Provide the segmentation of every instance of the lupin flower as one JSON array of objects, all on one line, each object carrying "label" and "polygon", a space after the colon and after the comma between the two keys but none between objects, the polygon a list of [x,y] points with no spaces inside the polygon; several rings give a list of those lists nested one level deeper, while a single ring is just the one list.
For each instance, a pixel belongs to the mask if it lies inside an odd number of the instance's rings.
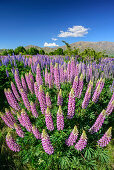
[{"label": "lupin flower", "polygon": [[17,84],[17,87],[20,93],[21,88],[22,90],[22,85],[20,80],[19,75],[17,70],[15,70],[15,76],[14,76],[16,84]]},{"label": "lupin flower", "polygon": [[81,96],[81,95],[83,88],[83,76],[82,73],[79,79],[78,92],[78,96],[76,97],[80,98]]},{"label": "lupin flower", "polygon": [[5,108],[5,112],[10,122],[12,122],[12,124],[13,126],[15,122],[16,124],[16,121],[12,114],[11,113],[7,108]]},{"label": "lupin flower", "polygon": [[68,117],[70,119],[72,119],[75,113],[75,97],[73,88],[72,88],[69,94],[68,108],[67,118]]},{"label": "lupin flower", "polygon": [[31,80],[28,73],[26,73],[25,76],[27,84],[29,89],[32,94],[34,93],[34,89],[32,79]]},{"label": "lupin flower", "polygon": [[43,84],[42,78],[41,75],[40,65],[38,63],[36,70],[36,80],[38,87]]},{"label": "lupin flower", "polygon": [[26,110],[22,109],[21,115],[23,123],[25,124],[25,129],[26,127],[27,131],[32,132],[32,125],[30,121],[29,117],[25,111]]},{"label": "lupin flower", "polygon": [[82,105],[83,110],[84,109],[87,108],[88,105],[91,97],[91,86],[86,92]]},{"label": "lupin flower", "polygon": [[45,120],[47,129],[51,131],[54,130],[54,127],[52,118],[49,107],[48,106],[45,112]]},{"label": "lupin flower", "polygon": [[37,139],[41,139],[41,135],[38,129],[33,125],[32,127],[32,131],[34,135]]},{"label": "lupin flower", "polygon": [[30,108],[30,104],[28,100],[26,92],[22,89],[21,90],[21,94],[24,104],[28,111],[32,110]]},{"label": "lupin flower", "polygon": [[99,84],[96,89],[92,97],[92,101],[95,103],[98,101],[100,93],[100,84]]},{"label": "lupin flower", "polygon": [[47,68],[45,68],[45,85],[49,84],[48,83],[48,75]]},{"label": "lupin flower", "polygon": [[38,98],[38,86],[36,81],[34,84],[34,89],[36,97]]},{"label": "lupin flower", "polygon": [[20,114],[18,113],[17,112],[17,117],[20,123],[23,127],[25,127],[25,123],[24,123],[22,118]]},{"label": "lupin flower", "polygon": [[14,126],[16,130],[16,132],[18,135],[19,136],[22,138],[24,137],[24,133],[20,126],[18,124],[14,123]]},{"label": "lupin flower", "polygon": [[83,132],[78,142],[76,143],[75,148],[76,149],[79,151],[80,149],[80,151],[86,147],[87,143],[87,137],[85,131],[83,129]]},{"label": "lupin flower", "polygon": [[41,136],[42,145],[44,150],[45,150],[46,153],[50,155],[54,153],[54,149],[50,141],[49,135],[47,133],[45,129],[43,129]]},{"label": "lupin flower", "polygon": [[7,115],[5,115],[0,112],[0,115],[2,119],[8,127],[13,128],[14,128],[14,123],[8,119]]},{"label": "lupin flower", "polygon": [[99,141],[97,142],[100,147],[104,147],[110,142],[112,134],[111,136],[111,133],[112,127],[110,127]]},{"label": "lupin flower", "polygon": [[4,89],[4,93],[9,104],[13,109],[14,107],[12,103],[11,99],[8,92],[6,88]]},{"label": "lupin flower", "polygon": [[51,108],[51,101],[48,91],[46,94],[46,102],[47,106]]},{"label": "lupin flower", "polygon": [[57,105],[61,105],[62,107],[63,101],[62,92],[61,88],[58,94]]},{"label": "lupin flower", "polygon": [[109,103],[106,110],[107,115],[110,115],[114,108],[114,92]]},{"label": "lupin flower", "polygon": [[12,151],[19,152],[20,150],[20,146],[19,146],[9,132],[6,136],[6,142],[8,146]]},{"label": "lupin flower", "polygon": [[71,68],[70,77],[70,81],[73,82],[75,74],[75,61],[73,57],[72,56],[71,63]]},{"label": "lupin flower", "polygon": [[38,116],[38,115],[35,104],[32,102],[30,102],[31,109],[32,113],[32,114],[36,119]]},{"label": "lupin flower", "polygon": [[54,75],[55,83],[57,88],[60,89],[60,78],[58,66],[58,63],[56,63],[54,69]]},{"label": "lupin flower", "polygon": [[60,68],[60,82],[63,83],[64,81],[64,70],[62,65]]},{"label": "lupin flower", "polygon": [[63,130],[64,128],[64,118],[61,106],[59,104],[59,108],[57,114],[57,130]]},{"label": "lupin flower", "polygon": [[76,125],[75,124],[74,128],[71,133],[68,139],[66,139],[66,145],[71,146],[73,146],[74,142],[75,144],[78,136],[78,130]]},{"label": "lupin flower", "polygon": [[27,91],[27,87],[24,76],[22,74],[21,78],[22,86],[25,91],[26,93]]},{"label": "lupin flower", "polygon": [[104,109],[99,115],[95,122],[91,128],[89,130],[90,133],[94,133],[98,131],[102,126],[102,125],[104,122],[106,114],[106,112]]},{"label": "lupin flower", "polygon": [[74,80],[73,85],[72,87],[74,91],[75,97],[77,97],[78,91],[78,76],[76,76]]},{"label": "lupin flower", "polygon": [[50,73],[48,73],[48,80],[49,88],[53,87],[52,86],[52,77]]},{"label": "lupin flower", "polygon": [[14,94],[17,100],[20,101],[20,97],[15,86],[13,82],[11,82],[11,87]]},{"label": "lupin flower", "polygon": [[71,62],[69,60],[67,68],[67,76],[68,74],[67,78],[68,76],[68,81],[70,81],[70,77],[71,67]]},{"label": "lupin flower", "polygon": [[40,106],[42,114],[44,114],[46,109],[46,99],[45,94],[43,90],[42,85],[40,85],[39,90],[38,97],[40,104]]}]

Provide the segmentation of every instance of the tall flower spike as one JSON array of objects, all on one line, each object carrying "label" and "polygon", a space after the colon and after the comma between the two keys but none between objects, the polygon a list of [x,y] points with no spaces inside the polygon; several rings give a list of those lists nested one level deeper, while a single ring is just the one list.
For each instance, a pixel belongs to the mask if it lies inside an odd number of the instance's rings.
[{"label": "tall flower spike", "polygon": [[0,112],[0,115],[2,119],[8,127],[13,128],[14,128],[14,123],[8,119],[7,115],[5,115]]},{"label": "tall flower spike", "polygon": [[110,142],[111,138],[112,134],[111,136],[112,127],[110,127],[100,140],[97,142],[100,147],[104,147]]},{"label": "tall flower spike", "polygon": [[51,131],[54,130],[54,127],[52,118],[49,107],[47,107],[47,110],[45,112],[45,120],[47,129]]},{"label": "tall flower spike", "polygon": [[91,86],[86,92],[82,105],[83,110],[84,109],[87,108],[88,105],[91,97]]},{"label": "tall flower spike", "polygon": [[23,127],[25,127],[25,123],[22,118],[20,114],[18,113],[17,112],[17,117],[20,123]]},{"label": "tall flower spike", "polygon": [[69,94],[68,108],[68,112],[67,117],[70,119],[72,119],[75,113],[75,97],[73,88],[72,88]]},{"label": "tall flower spike", "polygon": [[114,108],[114,92],[109,103],[106,110],[107,115],[110,115]]},{"label": "tall flower spike", "polygon": [[26,110],[22,109],[21,116],[24,123],[25,125],[25,129],[26,127],[27,131],[32,132],[32,125],[30,121],[29,117],[25,111]]},{"label": "tall flower spike", "polygon": [[46,99],[45,94],[43,90],[42,85],[40,85],[39,90],[38,97],[39,101],[42,114],[45,114],[45,111],[47,107],[46,106]]},{"label": "tall flower spike", "polygon": [[51,101],[48,91],[46,94],[46,102],[47,106],[51,108]]},{"label": "tall flower spike", "polygon": [[73,146],[74,142],[75,144],[78,136],[78,130],[76,125],[75,124],[74,128],[71,133],[68,139],[66,139],[66,145],[71,146]]},{"label": "tall flower spike", "polygon": [[76,149],[79,151],[80,149],[80,151],[86,147],[87,143],[87,137],[85,131],[83,129],[83,132],[78,142],[76,143],[75,148]]},{"label": "tall flower spike", "polygon": [[50,73],[48,73],[48,80],[49,88],[52,88],[52,77]]},{"label": "tall flower spike", "polygon": [[74,80],[73,85],[72,87],[74,91],[75,97],[77,97],[78,91],[78,76],[76,76]]},{"label": "tall flower spike", "polygon": [[21,90],[21,94],[24,104],[28,111],[32,110],[30,108],[30,104],[27,97],[27,93],[22,89]]},{"label": "tall flower spike", "polygon": [[13,109],[14,107],[12,103],[11,99],[8,92],[6,88],[4,89],[4,93],[9,104]]},{"label": "tall flower spike", "polygon": [[64,118],[61,106],[59,104],[59,108],[57,114],[57,130],[63,130],[64,128]]},{"label": "tall flower spike", "polygon": [[54,69],[54,75],[55,83],[57,88],[60,89],[60,76],[58,67],[58,63],[56,63]]},{"label": "tall flower spike", "polygon": [[38,98],[38,86],[36,81],[34,84],[34,89],[36,97]]},{"label": "tall flower spike", "polygon": [[13,138],[9,132],[6,136],[6,142],[8,146],[10,149],[11,150],[17,152],[21,151],[20,150],[21,145],[20,147]]},{"label": "tall flower spike", "polygon": [[45,68],[45,85],[49,84],[48,83],[48,75],[47,68]]},{"label": "tall flower spike", "polygon": [[81,96],[81,95],[83,88],[83,76],[82,73],[79,79],[78,94],[78,98],[82,97]]},{"label": "tall flower spike", "polygon": [[46,153],[50,155],[54,153],[54,149],[50,141],[49,135],[47,133],[45,129],[43,129],[41,136],[42,145],[44,150],[45,150]]},{"label": "tall flower spike", "polygon": [[102,126],[102,125],[104,122],[106,114],[106,112],[104,109],[99,115],[95,122],[91,128],[89,130],[90,133],[94,133],[98,131]]},{"label": "tall flower spike", "polygon": [[57,105],[61,105],[62,107],[63,101],[62,92],[61,88],[58,94],[58,96]]},{"label": "tall flower spike", "polygon": [[32,130],[32,131],[34,135],[37,139],[41,139],[41,135],[38,129],[33,125]]},{"label": "tall flower spike", "polygon": [[12,114],[11,113],[7,108],[5,108],[5,112],[10,122],[12,122],[12,124],[13,126],[15,122],[16,124],[16,121]]},{"label": "tall flower spike", "polygon": [[17,100],[20,101],[20,97],[15,86],[13,82],[11,82],[11,87],[14,94]]},{"label": "tall flower spike", "polygon": [[38,116],[38,115],[35,104],[32,102],[30,103],[31,107],[32,114],[36,119]]},{"label": "tall flower spike", "polygon": [[21,78],[22,86],[25,91],[26,93],[27,91],[27,87],[24,76],[22,74]]},{"label": "tall flower spike", "polygon": [[19,136],[22,138],[24,137],[24,133],[21,128],[18,124],[14,123],[14,126],[16,130],[16,132],[18,135]]},{"label": "tall flower spike", "polygon": [[21,88],[22,90],[22,85],[20,80],[19,75],[16,69],[15,72],[15,76],[14,76],[16,84],[17,84],[17,87],[20,93]]},{"label": "tall flower spike", "polygon": [[41,75],[40,65],[38,63],[36,70],[36,80],[38,87],[43,84],[42,78]]}]

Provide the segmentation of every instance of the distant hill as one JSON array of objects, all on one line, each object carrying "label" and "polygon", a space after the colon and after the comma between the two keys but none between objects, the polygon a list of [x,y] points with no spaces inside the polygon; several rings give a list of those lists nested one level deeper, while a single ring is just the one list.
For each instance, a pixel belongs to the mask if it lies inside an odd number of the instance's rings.
[{"label": "distant hill", "polygon": [[[73,50],[74,46],[75,48],[79,48],[81,52],[82,51],[85,50],[83,49],[90,47],[88,48],[92,48],[96,51],[104,51],[105,49],[106,53],[106,54],[110,55],[114,55],[114,42],[103,41],[97,42],[92,42],[78,41],[80,42],[76,42],[71,44],[70,45]],[[48,47],[43,47],[42,49],[44,49],[44,51],[48,53],[55,50],[59,48],[63,48],[61,49],[66,50],[66,46],[64,45],[65,46],[55,47],[54,48]],[[38,49],[41,49],[41,48],[37,46],[31,45],[27,46],[24,47],[27,49],[31,47],[34,47]]]}]

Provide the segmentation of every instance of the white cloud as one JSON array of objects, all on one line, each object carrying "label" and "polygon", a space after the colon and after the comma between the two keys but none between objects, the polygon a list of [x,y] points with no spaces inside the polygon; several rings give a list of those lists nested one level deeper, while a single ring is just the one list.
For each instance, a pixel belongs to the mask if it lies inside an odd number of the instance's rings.
[{"label": "white cloud", "polygon": [[45,42],[44,45],[44,47],[49,47],[58,46],[60,46],[55,43],[49,43]]},{"label": "white cloud", "polygon": [[86,28],[82,26],[73,26],[72,28],[68,28],[68,29],[65,33],[64,31],[60,31],[60,34],[58,34],[58,37],[82,37],[87,34],[88,34],[88,32],[89,28]]},{"label": "white cloud", "polygon": [[59,39],[54,38],[50,38],[54,41],[57,41]]}]

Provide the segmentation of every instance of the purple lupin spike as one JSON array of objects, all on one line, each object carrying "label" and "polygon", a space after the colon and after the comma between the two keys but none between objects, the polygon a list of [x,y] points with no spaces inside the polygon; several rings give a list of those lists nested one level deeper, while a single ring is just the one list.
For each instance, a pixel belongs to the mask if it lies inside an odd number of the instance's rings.
[{"label": "purple lupin spike", "polygon": [[61,88],[58,94],[57,105],[61,105],[62,107],[63,101],[62,92]]},{"label": "purple lupin spike", "polygon": [[45,150],[46,153],[50,155],[54,153],[54,149],[50,141],[49,135],[47,133],[45,129],[43,129],[41,136],[42,145],[44,150]]},{"label": "purple lupin spike", "polygon": [[83,76],[82,73],[79,79],[78,92],[78,96],[76,97],[80,98],[81,96],[81,95],[83,88]]},{"label": "purple lupin spike", "polygon": [[59,104],[59,108],[57,114],[57,128],[58,132],[59,130],[63,130],[64,128],[64,118],[61,106]]},{"label": "purple lupin spike", "polygon": [[7,115],[5,115],[0,112],[0,115],[2,119],[8,127],[13,128],[14,128],[14,123],[8,119]]},{"label": "purple lupin spike", "polygon": [[32,127],[32,131],[34,135],[37,139],[41,139],[41,135],[39,131],[36,127],[36,126],[33,125]]},{"label": "purple lupin spike", "polygon": [[102,126],[102,125],[104,122],[106,114],[106,112],[104,109],[99,115],[95,122],[91,128],[89,130],[90,133],[94,133],[98,131]]},{"label": "purple lupin spike", "polygon": [[25,127],[25,123],[24,123],[20,114],[18,113],[17,112],[17,117],[20,123],[23,127]]},{"label": "purple lupin spike", "polygon": [[32,132],[32,125],[30,121],[29,117],[25,111],[26,110],[22,109],[21,114],[22,120],[25,125],[25,128],[28,130],[26,131]]},{"label": "purple lupin spike", "polygon": [[110,115],[112,112],[114,108],[114,92],[109,103],[106,110],[107,115]]},{"label": "purple lupin spike", "polygon": [[24,104],[28,111],[32,110],[30,108],[30,104],[28,100],[26,92],[22,89],[21,90],[21,94]]},{"label": "purple lupin spike", "polygon": [[14,76],[17,87],[19,91],[19,93],[22,88],[21,82],[19,76],[18,72],[19,71],[15,70],[15,76]]},{"label": "purple lupin spike", "polygon": [[48,73],[48,80],[49,88],[52,88],[52,77],[50,73]]},{"label": "purple lupin spike", "polygon": [[83,132],[78,142],[76,143],[75,148],[76,149],[79,151],[80,149],[80,151],[86,147],[87,143],[87,137],[85,131],[83,129]]},{"label": "purple lupin spike", "polygon": [[40,85],[39,90],[38,97],[39,101],[42,114],[45,114],[46,106],[46,99],[45,94],[43,90],[42,85]]},{"label": "purple lupin spike", "polygon": [[51,108],[51,101],[48,91],[46,94],[46,102],[47,106]]},{"label": "purple lupin spike", "polygon": [[16,130],[16,132],[18,135],[19,136],[22,138],[24,137],[24,133],[21,128],[18,124],[14,123],[14,126]]},{"label": "purple lupin spike", "polygon": [[38,98],[38,86],[36,81],[34,84],[34,89],[36,97]]},{"label": "purple lupin spike", "polygon": [[82,107],[83,109],[87,108],[88,105],[91,97],[91,86],[86,92],[84,99],[82,103]]},{"label": "purple lupin spike", "polygon": [[32,113],[32,114],[36,119],[38,116],[38,114],[36,109],[36,105],[32,102],[30,102],[31,109]]},{"label": "purple lupin spike", "polygon": [[52,118],[49,107],[48,106],[45,112],[45,120],[47,129],[51,131],[54,130],[54,127]]},{"label": "purple lupin spike", "polygon": [[48,83],[48,75],[47,68],[45,68],[45,85],[49,84]]},{"label": "purple lupin spike", "polygon": [[36,80],[38,87],[43,84],[42,78],[41,75],[40,65],[38,63],[36,70]]},{"label": "purple lupin spike", "polygon": [[77,97],[78,91],[78,76],[76,76],[74,80],[73,85],[72,87],[74,91],[75,97]]},{"label": "purple lupin spike", "polygon": [[14,94],[17,100],[20,101],[20,97],[15,86],[13,82],[11,82],[11,87]]},{"label": "purple lupin spike", "polygon": [[27,87],[24,76],[22,74],[21,78],[22,86],[25,92],[27,92]]},{"label": "purple lupin spike", "polygon": [[71,133],[68,139],[66,139],[66,145],[71,146],[73,146],[74,142],[75,144],[78,136],[78,130],[76,125],[75,124],[74,128]]},{"label": "purple lupin spike", "polygon": [[60,68],[60,82],[63,83],[64,81],[64,70],[62,65]]},{"label": "purple lupin spike", "polygon": [[75,97],[73,88],[72,88],[69,94],[68,106],[68,110],[67,117],[70,119],[72,119],[75,113]]},{"label": "purple lupin spike", "polygon": [[70,83],[70,76],[71,72],[70,74],[71,70],[71,62],[69,60],[67,68],[67,74],[68,80]]},{"label": "purple lupin spike", "polygon": [[7,145],[10,149],[11,150],[17,152],[21,151],[20,150],[20,147],[22,146],[19,146],[9,132],[6,136],[6,141]]},{"label": "purple lupin spike", "polygon": [[58,66],[58,63],[56,63],[54,69],[54,74],[55,84],[58,89],[60,89],[60,78]]},{"label": "purple lupin spike", "polygon": [[110,127],[105,133],[102,138],[98,141],[97,142],[100,147],[104,147],[109,144],[109,143],[111,139],[111,135],[112,137],[111,133],[112,127]]}]

